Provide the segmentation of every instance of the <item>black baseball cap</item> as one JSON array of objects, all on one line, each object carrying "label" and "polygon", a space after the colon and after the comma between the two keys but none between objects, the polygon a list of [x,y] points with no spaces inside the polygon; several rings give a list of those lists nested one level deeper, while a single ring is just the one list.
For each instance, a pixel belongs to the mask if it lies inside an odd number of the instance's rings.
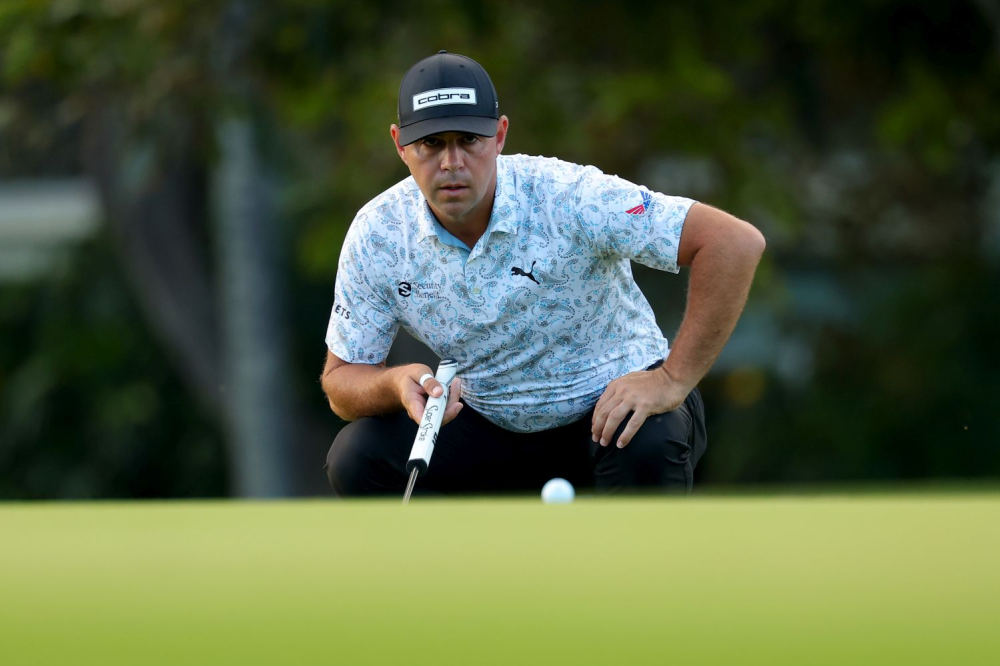
[{"label": "black baseball cap", "polygon": [[398,100],[399,144],[405,146],[432,134],[449,131],[465,132],[490,137],[496,134],[499,109],[496,91],[485,69],[470,58],[443,50],[416,63],[402,79]]}]

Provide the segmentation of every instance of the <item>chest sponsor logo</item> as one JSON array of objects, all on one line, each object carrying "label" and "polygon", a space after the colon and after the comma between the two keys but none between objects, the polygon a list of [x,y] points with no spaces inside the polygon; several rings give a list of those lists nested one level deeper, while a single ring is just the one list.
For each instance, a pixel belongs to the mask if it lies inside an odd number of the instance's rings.
[{"label": "chest sponsor logo", "polygon": [[397,293],[401,296],[405,298],[412,296],[419,298],[428,298],[438,296],[444,285],[443,283],[400,281],[397,286]]},{"label": "chest sponsor logo", "polygon": [[477,104],[476,90],[472,88],[446,88],[426,91],[413,96],[413,111],[418,111],[425,108],[442,105],[463,104],[473,105]]},{"label": "chest sponsor logo", "polygon": [[528,272],[519,267],[515,266],[511,268],[511,276],[519,276],[524,277],[540,285],[539,281],[534,277],[533,272],[536,261],[533,261]]}]

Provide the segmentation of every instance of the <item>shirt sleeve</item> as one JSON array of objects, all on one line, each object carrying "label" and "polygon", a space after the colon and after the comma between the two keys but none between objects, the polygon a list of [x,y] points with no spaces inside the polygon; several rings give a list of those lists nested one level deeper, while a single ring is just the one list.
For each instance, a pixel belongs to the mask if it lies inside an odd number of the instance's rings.
[{"label": "shirt sleeve", "polygon": [[391,302],[379,287],[371,283],[371,276],[381,274],[377,266],[373,265],[372,256],[359,229],[361,225],[356,218],[348,233],[340,256],[336,278],[335,297],[326,335],[326,344],[331,353],[349,363],[378,364],[385,360],[399,328],[399,322]]},{"label": "shirt sleeve", "polygon": [[583,170],[577,184],[576,218],[596,251],[629,259],[652,268],[675,273],[679,272],[678,258],[680,238],[687,213],[695,201],[691,199],[654,192],[616,176],[609,176],[590,166]]}]

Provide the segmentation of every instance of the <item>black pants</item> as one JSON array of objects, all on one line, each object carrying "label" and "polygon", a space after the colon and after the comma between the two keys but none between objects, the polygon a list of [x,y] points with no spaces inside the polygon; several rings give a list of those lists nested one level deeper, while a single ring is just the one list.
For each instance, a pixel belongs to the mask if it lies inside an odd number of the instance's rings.
[{"label": "black pants", "polygon": [[[607,448],[591,441],[591,413],[573,424],[541,432],[525,434],[508,431],[492,423],[466,405],[454,420],[442,427],[427,472],[417,480],[415,494],[538,492],[547,480],[562,476],[579,488],[593,488],[600,492],[631,490],[691,492],[694,470],[707,445],[704,421],[704,409],[700,393],[695,389],[678,409],[648,418],[624,449],[614,446],[628,419],[623,420]],[[325,468],[334,491],[341,496],[402,495],[408,476],[405,469],[417,428],[404,410],[392,415],[362,418],[347,425],[336,438],[328,454]]]}]

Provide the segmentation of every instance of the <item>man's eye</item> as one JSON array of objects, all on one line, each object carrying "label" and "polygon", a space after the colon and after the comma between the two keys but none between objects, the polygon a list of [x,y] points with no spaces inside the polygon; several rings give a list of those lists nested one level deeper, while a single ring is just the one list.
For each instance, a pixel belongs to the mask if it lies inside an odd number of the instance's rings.
[{"label": "man's eye", "polygon": [[477,143],[481,138],[477,135],[471,134],[467,134],[464,138],[466,143]]},{"label": "man's eye", "polygon": [[436,147],[440,144],[440,140],[432,137],[433,138],[427,138],[423,139],[422,143],[426,146],[431,148]]}]

